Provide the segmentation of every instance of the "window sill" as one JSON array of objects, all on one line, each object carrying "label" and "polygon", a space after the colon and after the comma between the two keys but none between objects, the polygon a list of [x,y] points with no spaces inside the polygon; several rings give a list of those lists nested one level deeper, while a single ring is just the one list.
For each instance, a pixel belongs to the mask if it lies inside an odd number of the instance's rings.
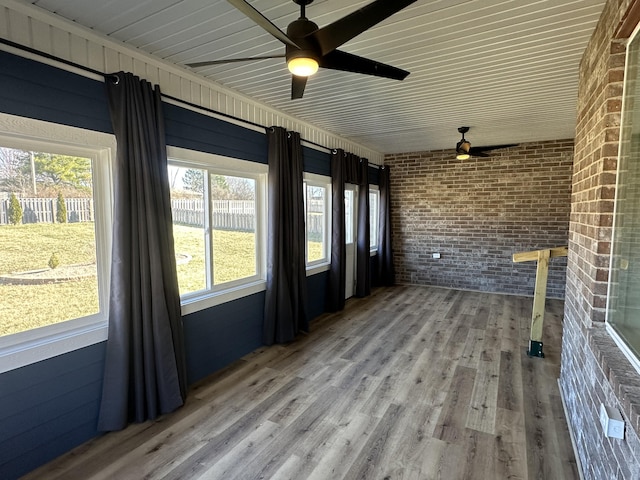
[{"label": "window sill", "polygon": [[308,266],[306,270],[306,275],[307,277],[311,276],[327,271],[329,271],[330,267],[330,263],[325,263],[318,265]]},{"label": "window sill", "polygon": [[266,281],[262,280],[217,292],[208,292],[202,295],[181,300],[181,312],[183,316],[226,303],[235,300],[261,292],[266,290]]},{"label": "window sill", "polygon": [[84,319],[74,320],[14,334],[0,338],[0,373],[6,372],[95,344],[106,341],[108,334],[107,322],[101,318],[88,320]]},{"label": "window sill", "polygon": [[636,433],[640,432],[640,376],[609,332],[607,326],[594,324],[587,334],[590,348],[597,362],[600,366],[623,410],[623,414],[626,420],[626,424],[632,428]]}]

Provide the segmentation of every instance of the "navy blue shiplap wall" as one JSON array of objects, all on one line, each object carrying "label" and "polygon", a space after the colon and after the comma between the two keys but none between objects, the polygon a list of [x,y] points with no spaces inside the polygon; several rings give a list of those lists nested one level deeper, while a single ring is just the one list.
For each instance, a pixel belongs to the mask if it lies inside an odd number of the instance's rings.
[{"label": "navy blue shiplap wall", "polygon": [[[4,480],[14,479],[99,434],[96,430],[104,357],[104,344],[100,343],[5,373],[0,375],[0,478]],[[0,112],[108,133],[112,132],[103,83],[0,51]],[[263,314],[264,293],[260,293],[186,316],[184,320],[189,382],[194,382],[214,372],[260,346]],[[165,103],[167,144],[263,163],[266,163],[266,138],[263,134]],[[324,296],[327,274],[323,273],[309,277],[309,310],[313,318],[324,312]],[[329,154],[304,147],[305,165],[313,173],[329,175]]]}]

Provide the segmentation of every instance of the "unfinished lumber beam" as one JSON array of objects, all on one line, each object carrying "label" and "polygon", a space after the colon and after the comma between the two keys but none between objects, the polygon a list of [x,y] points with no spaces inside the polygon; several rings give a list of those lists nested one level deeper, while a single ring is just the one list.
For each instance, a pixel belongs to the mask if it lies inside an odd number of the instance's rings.
[{"label": "unfinished lumber beam", "polygon": [[[538,256],[539,252],[546,250],[538,250],[536,251],[522,252],[513,254],[513,262],[515,263],[538,260]],[[561,247],[555,247],[547,250],[550,252],[550,258],[559,257],[566,257],[568,254],[568,246],[563,246]]]},{"label": "unfinished lumber beam", "polygon": [[513,262],[537,261],[536,278],[532,314],[529,347],[526,353],[529,355],[544,358],[542,337],[546,299],[546,294],[549,264],[550,258],[568,256],[568,246],[548,249],[517,253],[513,255]]}]

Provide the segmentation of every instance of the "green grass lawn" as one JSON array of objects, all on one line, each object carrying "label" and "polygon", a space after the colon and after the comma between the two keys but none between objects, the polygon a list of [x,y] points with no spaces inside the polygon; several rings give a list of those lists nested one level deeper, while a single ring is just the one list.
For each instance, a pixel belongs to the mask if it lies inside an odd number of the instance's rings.
[{"label": "green grass lawn", "polygon": [[[98,290],[96,277],[75,281],[36,285],[14,285],[0,283],[0,336],[22,331],[92,314],[98,312]],[[95,262],[94,223],[74,223],[70,224],[32,224],[13,226],[0,226],[0,274],[47,268],[52,253],[57,253],[61,265],[85,264]],[[214,283],[218,284],[255,275],[255,239],[252,233],[221,231],[214,231],[213,240],[214,268]],[[175,225],[174,230],[175,252],[189,254],[192,258],[188,263],[177,266],[178,280],[181,294],[206,289],[204,234],[202,229]],[[321,243],[309,242],[309,259],[319,258],[321,254]]]},{"label": "green grass lawn", "polygon": [[[213,230],[214,285],[249,277],[256,274],[255,244],[255,237],[253,233]],[[188,264],[177,265],[179,287],[181,294],[202,290],[206,288],[205,257],[205,248],[204,229],[175,225],[174,230],[175,251],[179,254],[184,253],[192,257]]]},{"label": "green grass lawn", "polygon": [[[98,297],[97,278],[91,277],[77,281],[53,283],[41,285],[22,285],[0,284],[0,335],[5,335],[96,313],[98,312]],[[0,274],[49,268],[48,263],[52,253],[56,253],[62,265],[83,264],[95,262],[95,240],[93,223],[72,223],[70,224],[35,224],[0,226]]]}]

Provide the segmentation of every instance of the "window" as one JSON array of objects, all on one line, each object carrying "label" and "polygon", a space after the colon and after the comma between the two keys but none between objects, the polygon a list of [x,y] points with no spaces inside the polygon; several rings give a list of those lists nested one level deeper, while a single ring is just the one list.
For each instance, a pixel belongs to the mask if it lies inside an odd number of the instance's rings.
[{"label": "window", "polygon": [[356,185],[347,185],[345,188],[345,241],[346,245],[355,243],[355,225],[356,211],[355,213],[356,205],[355,201],[356,197]]},{"label": "window", "polygon": [[183,304],[183,312],[198,310],[230,299],[226,294],[232,291],[238,294],[234,298],[248,294],[244,287],[264,289],[265,268],[263,257],[265,210],[264,194],[266,178],[266,166],[249,162],[171,147],[169,151],[169,175],[174,237],[179,288]]},{"label": "window", "polygon": [[636,35],[627,49],[627,69],[625,75],[623,110],[616,194],[612,248],[610,267],[607,318],[609,328],[613,330],[613,336],[632,362],[640,369],[640,364],[637,360],[640,356],[640,165],[640,61],[640,35]]},{"label": "window", "polygon": [[306,259],[307,267],[312,267],[320,265],[326,265],[329,261],[330,241],[329,237],[330,233],[330,179],[328,178],[310,174],[305,174],[304,188],[305,190],[305,214],[306,236]]},{"label": "window", "polygon": [[378,245],[379,219],[379,191],[377,186],[370,186],[369,195],[369,204],[370,246],[371,252],[376,252]]},{"label": "window", "polygon": [[106,339],[109,271],[111,208],[111,158],[115,148],[114,136],[0,114],[0,371],[4,371],[83,347]]}]

